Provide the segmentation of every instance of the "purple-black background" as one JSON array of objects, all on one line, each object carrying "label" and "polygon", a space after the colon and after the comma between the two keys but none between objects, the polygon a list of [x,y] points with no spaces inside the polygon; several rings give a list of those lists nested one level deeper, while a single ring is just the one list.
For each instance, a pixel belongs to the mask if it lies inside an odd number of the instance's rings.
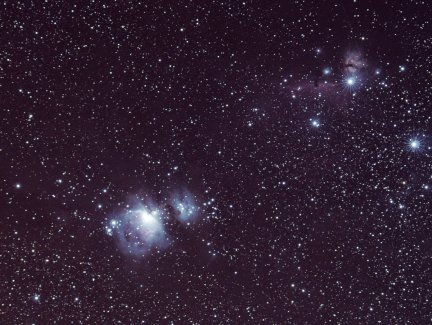
[{"label": "purple-black background", "polygon": [[[0,4],[0,248],[0,324],[193,324],[427,324],[432,321],[431,250],[432,245],[431,82],[431,5],[426,1],[271,1],[6,1]],[[168,225],[173,244],[140,258],[124,255],[104,228],[114,212],[126,205],[130,196],[150,196],[159,203],[179,187],[191,190],[202,207],[199,221],[189,229],[174,223]],[[343,58],[353,50],[361,54],[367,64],[359,87],[344,87]],[[330,84],[322,84],[320,70],[331,67]]]}]

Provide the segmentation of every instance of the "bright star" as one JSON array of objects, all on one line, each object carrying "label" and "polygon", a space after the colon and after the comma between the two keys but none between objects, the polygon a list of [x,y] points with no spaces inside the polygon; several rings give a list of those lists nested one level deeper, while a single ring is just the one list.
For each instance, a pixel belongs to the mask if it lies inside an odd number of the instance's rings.
[{"label": "bright star", "polygon": [[423,144],[423,140],[420,136],[416,136],[411,138],[407,141],[406,145],[408,148],[408,150],[414,153],[418,153],[422,152],[425,149]]},{"label": "bright star", "polygon": [[414,150],[418,149],[420,147],[420,143],[419,140],[415,139],[414,139],[410,141],[410,147]]}]

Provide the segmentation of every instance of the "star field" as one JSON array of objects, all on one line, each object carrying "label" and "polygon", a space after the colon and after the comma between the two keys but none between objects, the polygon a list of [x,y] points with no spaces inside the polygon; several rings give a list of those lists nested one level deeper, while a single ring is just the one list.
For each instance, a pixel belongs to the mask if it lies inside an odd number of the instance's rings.
[{"label": "star field", "polygon": [[0,324],[430,324],[432,320],[432,172],[431,5],[426,1],[305,1],[179,1],[100,1],[62,2],[6,1],[0,4],[0,208],[2,212],[0,224]]}]

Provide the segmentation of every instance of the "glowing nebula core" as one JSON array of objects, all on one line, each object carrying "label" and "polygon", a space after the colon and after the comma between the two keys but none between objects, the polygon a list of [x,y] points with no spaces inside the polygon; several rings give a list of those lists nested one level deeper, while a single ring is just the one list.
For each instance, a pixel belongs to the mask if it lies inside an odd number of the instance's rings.
[{"label": "glowing nebula core", "polygon": [[199,208],[197,206],[193,194],[186,190],[182,190],[184,191],[172,195],[171,202],[172,207],[176,210],[175,216],[180,222],[185,223],[189,223],[195,220],[197,216]]},{"label": "glowing nebula core", "polygon": [[174,238],[170,235],[172,230],[171,227],[175,219],[183,226],[188,227],[197,222],[199,216],[201,211],[196,198],[188,189],[177,189],[169,194],[162,200],[158,203],[149,196],[145,199],[145,202],[136,200],[137,196],[133,199],[132,207],[114,214],[106,221],[105,230],[107,235],[113,237],[122,253],[136,257],[144,257],[150,252],[155,249],[159,250],[164,249],[174,243]]},{"label": "glowing nebula core", "polygon": [[136,209],[128,210],[122,214],[121,213],[117,219],[113,219],[106,228],[107,234],[108,234],[116,238],[119,247],[123,253],[142,256],[149,252],[153,248],[166,246],[167,242],[166,234],[159,210],[140,205]]}]

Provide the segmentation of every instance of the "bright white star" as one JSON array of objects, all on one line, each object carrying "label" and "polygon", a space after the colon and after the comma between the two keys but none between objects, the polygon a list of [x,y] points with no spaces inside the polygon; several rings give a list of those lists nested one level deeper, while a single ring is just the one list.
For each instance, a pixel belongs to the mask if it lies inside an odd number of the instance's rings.
[{"label": "bright white star", "polygon": [[321,126],[320,125],[320,124],[318,120],[312,120],[311,122],[312,126],[317,127]]},{"label": "bright white star", "polygon": [[420,147],[420,143],[419,140],[414,139],[410,141],[410,147],[414,150],[418,149]]}]

